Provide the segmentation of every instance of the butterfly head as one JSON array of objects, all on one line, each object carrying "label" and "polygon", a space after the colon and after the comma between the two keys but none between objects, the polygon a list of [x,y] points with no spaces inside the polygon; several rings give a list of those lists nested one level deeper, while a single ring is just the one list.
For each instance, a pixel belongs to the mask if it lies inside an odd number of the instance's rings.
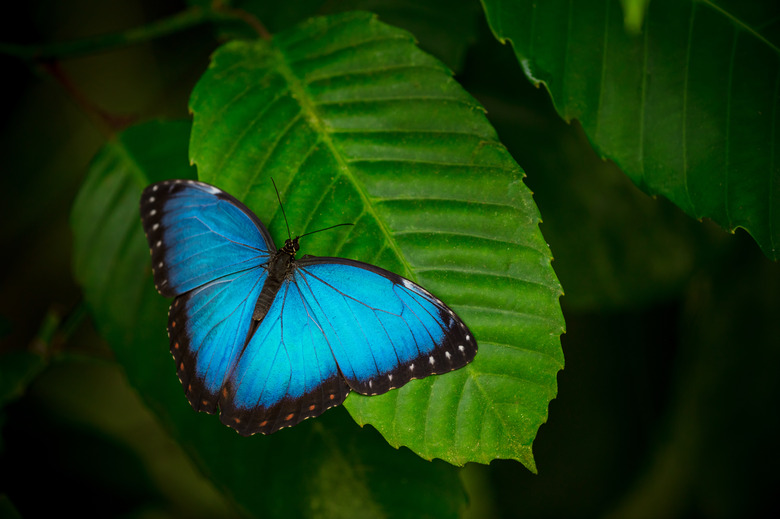
[{"label": "butterfly head", "polygon": [[286,240],[284,245],[280,251],[294,258],[300,247],[299,244],[299,237],[294,238]]}]

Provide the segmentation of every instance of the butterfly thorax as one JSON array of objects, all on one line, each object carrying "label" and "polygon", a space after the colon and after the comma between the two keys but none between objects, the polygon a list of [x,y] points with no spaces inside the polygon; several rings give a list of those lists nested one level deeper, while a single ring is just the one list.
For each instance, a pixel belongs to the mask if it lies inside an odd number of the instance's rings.
[{"label": "butterfly thorax", "polygon": [[253,314],[253,321],[261,322],[269,310],[283,282],[292,272],[295,259],[295,255],[299,249],[298,237],[286,240],[285,245],[274,253],[267,265],[267,276],[255,306]]},{"label": "butterfly thorax", "polygon": [[285,240],[285,244],[279,252],[284,253],[294,258],[300,247],[299,244],[299,236],[294,238]]}]

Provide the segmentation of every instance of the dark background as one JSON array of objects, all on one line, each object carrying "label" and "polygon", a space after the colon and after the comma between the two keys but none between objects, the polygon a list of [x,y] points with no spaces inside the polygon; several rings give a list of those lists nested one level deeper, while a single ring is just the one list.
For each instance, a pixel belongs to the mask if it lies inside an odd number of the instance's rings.
[{"label": "dark background", "polygon": [[[538,476],[513,461],[494,461],[490,466],[468,465],[461,474],[470,498],[470,517],[743,517],[776,511],[779,416],[780,271],[742,230],[732,236],[708,222],[693,221],[669,202],[644,195],[612,164],[597,157],[576,122],[566,125],[556,114],[545,91],[529,85],[510,50],[493,39],[476,2],[463,2],[451,10],[462,25],[444,24],[377,4],[380,18],[413,31],[423,47],[453,68],[460,83],[487,108],[489,118],[526,175],[543,218],[542,230],[556,258],[553,264],[566,294],[561,300],[568,329],[562,340],[567,366],[559,375],[559,393],[534,445]],[[46,361],[30,370],[29,385],[2,403],[0,455],[0,515],[40,516],[53,510],[82,516],[205,517],[236,515],[227,498],[198,472],[194,464],[167,435],[130,386],[86,314],[71,269],[69,211],[92,156],[113,133],[128,124],[159,117],[186,118],[189,92],[225,33],[204,25],[150,42],[76,58],[35,63],[0,55],[5,89],[1,123],[2,293],[0,300],[0,363],[8,370],[25,350],[40,353]],[[125,30],[174,14],[187,6],[175,1],[79,1],[22,3],[0,19],[0,41],[27,44],[58,42]],[[263,20],[272,32],[300,19],[336,9],[330,2],[287,2]]]}]

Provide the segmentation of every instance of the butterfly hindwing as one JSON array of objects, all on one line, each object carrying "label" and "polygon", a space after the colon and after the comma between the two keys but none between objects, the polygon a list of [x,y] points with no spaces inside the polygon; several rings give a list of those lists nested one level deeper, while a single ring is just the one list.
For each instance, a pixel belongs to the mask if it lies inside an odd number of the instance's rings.
[{"label": "butterfly hindwing", "polygon": [[225,398],[220,401],[222,422],[245,434],[259,432],[270,434],[283,427],[292,426],[307,418],[317,416],[329,408],[341,404],[349,392],[349,387],[341,375],[327,342],[298,286],[289,279],[284,281],[271,306],[235,367],[225,387]]},{"label": "butterfly hindwing", "polygon": [[177,296],[220,277],[267,263],[270,257],[276,250],[268,232],[256,216],[236,199],[215,187],[201,182],[180,180],[173,180],[150,184],[142,194],[140,208],[143,226],[150,246],[155,284],[161,294],[168,297]]},{"label": "butterfly hindwing", "polygon": [[176,362],[177,371],[188,399],[195,410],[215,413],[224,383],[242,353],[250,330],[254,308],[267,275],[266,269],[256,268],[250,270],[228,275],[192,290],[175,299],[169,311],[168,329],[172,354]]},{"label": "butterfly hindwing", "polygon": [[413,379],[447,372],[463,367],[473,359],[477,350],[476,340],[461,319],[440,300],[418,285],[400,276],[371,265],[342,258],[328,258],[306,257],[296,263],[295,280],[334,356],[342,374],[351,388],[363,394],[374,395],[402,386]]}]

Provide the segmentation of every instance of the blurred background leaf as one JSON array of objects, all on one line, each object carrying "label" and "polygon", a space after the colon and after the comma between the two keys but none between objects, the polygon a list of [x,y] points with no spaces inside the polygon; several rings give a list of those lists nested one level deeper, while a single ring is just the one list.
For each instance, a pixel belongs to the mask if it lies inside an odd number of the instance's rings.
[{"label": "blurred background leaf", "polygon": [[746,3],[729,0],[703,1],[654,0],[650,3],[606,0],[533,2],[526,0],[511,3],[483,0],[488,20],[497,38],[510,41],[529,79],[545,85],[564,120],[577,119],[600,154],[615,161],[635,184],[650,195],[663,195],[696,219],[710,218],[727,230],[742,228],[750,233],[770,259],[779,259],[780,213],[774,209],[780,196],[780,163],[776,160],[780,139],[776,129],[780,121],[780,4],[771,0]]}]

